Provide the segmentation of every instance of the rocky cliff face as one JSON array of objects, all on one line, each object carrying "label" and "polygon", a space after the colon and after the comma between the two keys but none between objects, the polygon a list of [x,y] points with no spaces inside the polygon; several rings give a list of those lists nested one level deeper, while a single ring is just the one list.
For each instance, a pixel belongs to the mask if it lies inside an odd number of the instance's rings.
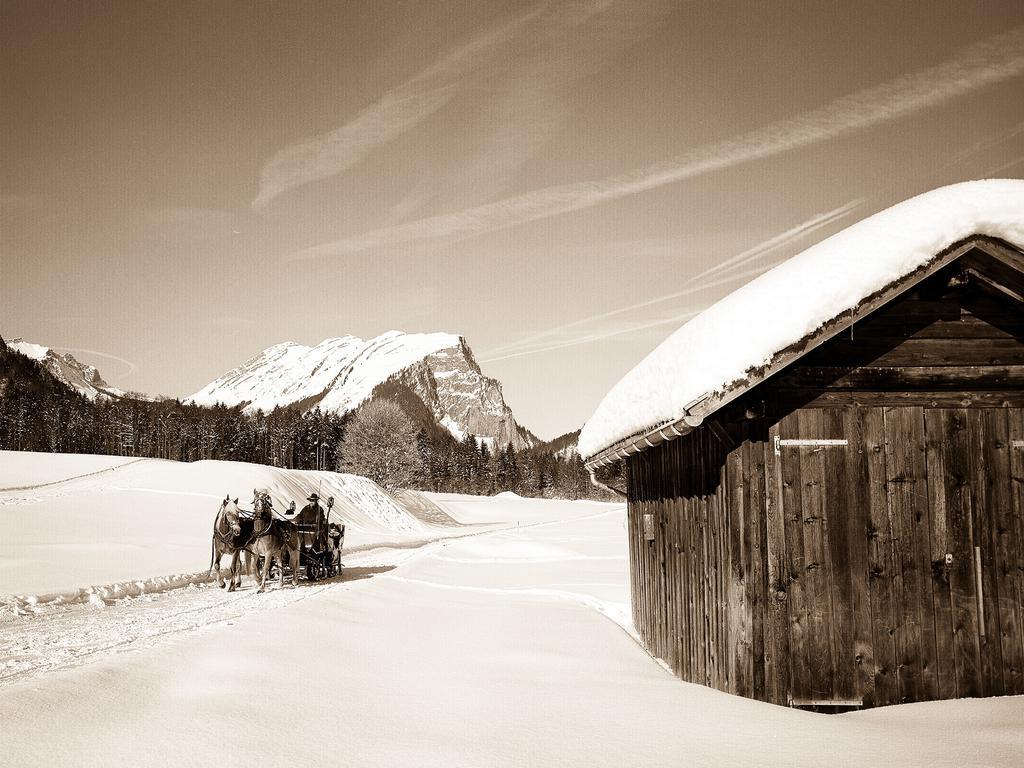
[{"label": "rocky cliff face", "polygon": [[519,425],[504,400],[501,385],[497,380],[483,375],[466,341],[460,337],[457,344],[436,351],[397,375],[396,379],[416,392],[434,414],[437,421],[460,440],[469,433],[490,441],[492,445],[502,447],[511,443],[517,450],[532,446],[538,441],[529,431]]},{"label": "rocky cliff face", "polygon": [[529,447],[537,442],[534,436],[518,424],[504,400],[499,382],[483,375],[463,337],[450,334],[409,334],[393,331],[367,341],[350,336],[327,340],[312,348],[290,342],[273,346],[215,381],[189,399],[198,405],[211,405],[220,402],[230,406],[241,405],[248,410],[293,406],[306,411],[316,408],[341,414],[351,411],[371,396],[376,388],[391,381],[415,392],[439,424],[460,439],[470,433],[497,446]]},{"label": "rocky cliff face", "polygon": [[7,347],[37,361],[59,380],[71,388],[91,400],[122,398],[126,396],[125,392],[108,384],[102,377],[96,367],[82,363],[69,353],[59,354],[52,349],[16,338],[6,343]]}]

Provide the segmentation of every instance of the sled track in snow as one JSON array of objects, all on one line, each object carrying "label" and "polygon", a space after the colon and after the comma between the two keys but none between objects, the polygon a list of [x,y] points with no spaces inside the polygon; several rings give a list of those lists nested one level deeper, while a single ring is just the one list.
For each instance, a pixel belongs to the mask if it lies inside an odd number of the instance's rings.
[{"label": "sled track in snow", "polygon": [[[257,594],[250,578],[237,592],[228,592],[201,578],[182,586],[169,582],[167,588],[106,598],[103,587],[83,590],[91,599],[72,602],[19,597],[0,605],[0,637],[0,688],[43,677],[48,674],[85,665],[115,654],[154,647],[177,638],[232,623],[252,613],[279,609],[332,590],[362,588],[377,574],[392,570],[411,560],[437,551],[450,541],[560,524],[561,519],[514,526],[500,524],[455,535],[433,537],[392,544],[369,544],[346,550],[343,575],[315,583],[303,581],[293,588],[288,580],[282,589],[274,580],[264,594]],[[584,519],[615,513],[604,511],[579,518]]]},{"label": "sled track in snow", "polygon": [[42,483],[20,486],[16,486],[0,488],[0,493],[31,490],[54,486],[82,479],[110,473],[114,472],[139,463],[152,460],[147,458],[139,458],[99,470]]},{"label": "sled track in snow", "polygon": [[51,606],[37,616],[21,616],[11,613],[0,618],[0,688],[62,670],[80,666],[112,654],[153,647],[176,637],[231,623],[249,614],[278,609],[334,589],[349,589],[376,573],[391,569],[418,553],[415,549],[388,548],[372,550],[347,557],[345,571],[341,576],[315,583],[300,581],[299,587],[291,587],[290,580],[280,589],[276,580],[260,595],[249,579],[237,592],[227,592],[211,582],[113,600]]}]

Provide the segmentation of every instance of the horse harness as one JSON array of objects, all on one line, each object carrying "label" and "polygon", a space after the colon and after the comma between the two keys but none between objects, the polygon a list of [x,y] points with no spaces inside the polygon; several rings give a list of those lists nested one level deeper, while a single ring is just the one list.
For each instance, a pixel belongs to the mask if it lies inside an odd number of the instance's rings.
[{"label": "horse harness", "polygon": [[235,543],[234,536],[231,530],[231,524],[228,523],[227,532],[220,529],[221,523],[226,522],[226,518],[223,505],[218,514],[214,527],[214,535],[219,541],[232,549],[238,549]]},{"label": "horse harness", "polygon": [[[275,519],[272,510],[272,502],[269,497],[262,495],[258,495],[254,502],[254,509],[253,513],[254,525],[254,531],[246,545],[247,548],[260,538],[270,535],[275,523]],[[255,530],[255,525],[262,521],[265,521],[265,525],[262,530]]]}]

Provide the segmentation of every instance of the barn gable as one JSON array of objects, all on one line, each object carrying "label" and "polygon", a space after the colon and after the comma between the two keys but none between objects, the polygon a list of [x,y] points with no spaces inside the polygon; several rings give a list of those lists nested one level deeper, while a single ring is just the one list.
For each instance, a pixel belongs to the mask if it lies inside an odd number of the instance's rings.
[{"label": "barn gable", "polygon": [[[766,399],[788,405],[903,404],[964,406],[973,403],[993,405],[1024,404],[1024,322],[1021,317],[1024,256],[1007,245],[987,239],[972,239],[955,250],[960,256],[932,269],[912,286],[894,286],[886,302],[868,313],[858,312],[811,338],[773,373],[750,382],[735,400],[747,408]],[[721,406],[710,414],[721,414]]]}]

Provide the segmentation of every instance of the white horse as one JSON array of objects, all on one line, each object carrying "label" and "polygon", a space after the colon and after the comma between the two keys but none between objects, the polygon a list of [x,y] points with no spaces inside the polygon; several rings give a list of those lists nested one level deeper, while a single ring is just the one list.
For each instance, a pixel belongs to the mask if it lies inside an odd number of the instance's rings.
[{"label": "white horse", "polygon": [[[284,530],[287,525],[286,521],[279,520],[274,516],[270,494],[265,490],[254,490],[254,528],[251,545],[251,561],[253,567],[260,566],[260,557],[264,560],[255,575],[259,583],[258,593],[263,593],[274,560],[277,559],[280,576],[279,586],[284,587],[284,570],[282,560],[282,553],[286,546]],[[296,551],[295,558],[299,557]]]},{"label": "white horse", "polygon": [[249,544],[253,531],[253,520],[241,518],[241,510],[238,506],[238,498],[232,500],[229,495],[222,501],[214,522],[211,549],[211,561],[209,571],[215,573],[219,587],[224,588],[225,582],[221,574],[221,560],[226,553],[232,556],[230,571],[231,579],[228,591],[234,591],[241,583],[240,554]]}]

